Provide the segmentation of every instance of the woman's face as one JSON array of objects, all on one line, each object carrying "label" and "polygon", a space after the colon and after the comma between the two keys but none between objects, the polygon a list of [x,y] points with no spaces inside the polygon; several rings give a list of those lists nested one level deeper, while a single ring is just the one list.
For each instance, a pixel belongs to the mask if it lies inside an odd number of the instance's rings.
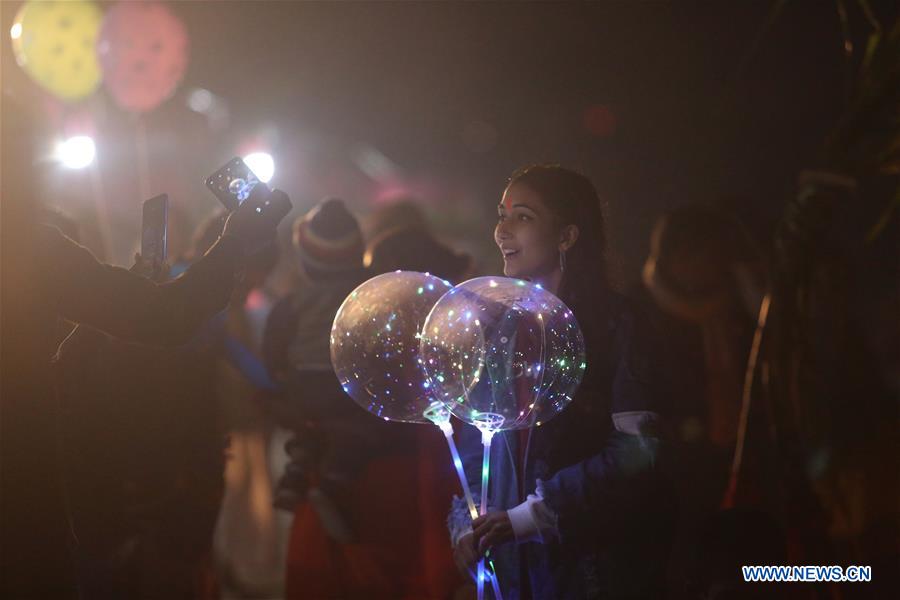
[{"label": "woman's face", "polygon": [[495,240],[503,255],[505,276],[528,279],[550,280],[559,270],[559,253],[560,237],[555,218],[536,192],[522,184],[513,183],[505,191],[498,209],[498,220],[495,230]]}]

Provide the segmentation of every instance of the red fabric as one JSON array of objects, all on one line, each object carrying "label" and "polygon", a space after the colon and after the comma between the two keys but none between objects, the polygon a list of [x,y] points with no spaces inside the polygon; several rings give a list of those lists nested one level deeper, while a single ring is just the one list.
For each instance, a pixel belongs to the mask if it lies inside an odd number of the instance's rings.
[{"label": "red fabric", "polygon": [[351,544],[339,544],[328,537],[311,505],[303,502],[296,511],[288,553],[286,588],[286,598],[290,600],[338,598],[397,599],[418,600],[449,598],[460,582],[455,572],[445,520],[451,496],[455,489],[451,460],[437,428],[418,425],[417,449],[411,448],[408,454],[379,458],[370,462],[346,499],[346,504],[357,539]]}]

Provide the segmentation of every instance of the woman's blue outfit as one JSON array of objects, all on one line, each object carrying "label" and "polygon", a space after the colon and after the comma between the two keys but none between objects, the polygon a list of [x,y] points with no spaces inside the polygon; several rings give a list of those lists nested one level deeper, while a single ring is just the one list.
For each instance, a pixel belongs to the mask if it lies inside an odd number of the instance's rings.
[{"label": "woman's blue outfit", "polygon": [[[490,551],[505,600],[609,598],[661,598],[665,591],[665,568],[675,508],[667,485],[657,471],[657,458],[663,447],[659,434],[660,390],[655,388],[653,350],[632,308],[623,297],[610,291],[595,308],[593,331],[585,330],[588,349],[588,365],[584,380],[573,402],[555,418],[530,430],[497,433],[492,443],[489,500],[490,510],[510,510],[536,492],[555,521],[554,535],[544,537],[543,542],[506,543]],[[459,433],[463,461],[476,503],[480,493],[481,432],[467,425]],[[471,524],[463,501],[456,499],[448,523],[455,541]]]}]

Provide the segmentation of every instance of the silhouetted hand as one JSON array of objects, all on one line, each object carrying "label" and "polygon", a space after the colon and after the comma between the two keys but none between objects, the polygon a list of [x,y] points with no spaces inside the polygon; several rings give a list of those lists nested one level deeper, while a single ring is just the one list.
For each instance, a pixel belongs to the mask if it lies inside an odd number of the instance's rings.
[{"label": "silhouetted hand", "polygon": [[168,263],[152,261],[146,259],[139,253],[134,254],[134,264],[129,270],[142,276],[157,282],[165,281],[168,277],[170,268]]},{"label": "silhouetted hand", "polygon": [[245,255],[250,255],[275,239],[275,230],[281,219],[289,213],[292,207],[290,200],[284,192],[276,189],[270,192],[263,185],[257,185],[246,200],[241,204],[239,208],[229,215],[224,228],[223,235],[231,235],[243,241]]}]

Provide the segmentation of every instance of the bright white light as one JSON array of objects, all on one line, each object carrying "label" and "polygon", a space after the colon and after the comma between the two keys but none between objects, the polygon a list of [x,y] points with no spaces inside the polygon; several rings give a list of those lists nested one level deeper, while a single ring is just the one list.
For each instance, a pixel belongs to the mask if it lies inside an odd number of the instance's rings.
[{"label": "bright white light", "polygon": [[20,38],[22,33],[22,24],[19,22],[15,22],[12,26],[10,30],[11,39],[15,40]]},{"label": "bright white light", "polygon": [[67,168],[76,169],[84,168],[92,163],[95,157],[96,151],[94,141],[89,136],[74,136],[58,144],[55,153],[56,158]]},{"label": "bright white light", "polygon": [[275,167],[273,158],[270,154],[263,152],[254,152],[242,158],[250,169],[262,182],[267,183],[270,181],[274,174]]},{"label": "bright white light", "polygon": [[190,92],[187,99],[187,103],[190,109],[199,113],[206,113],[213,107],[214,98],[211,92],[202,88],[197,88]]}]

